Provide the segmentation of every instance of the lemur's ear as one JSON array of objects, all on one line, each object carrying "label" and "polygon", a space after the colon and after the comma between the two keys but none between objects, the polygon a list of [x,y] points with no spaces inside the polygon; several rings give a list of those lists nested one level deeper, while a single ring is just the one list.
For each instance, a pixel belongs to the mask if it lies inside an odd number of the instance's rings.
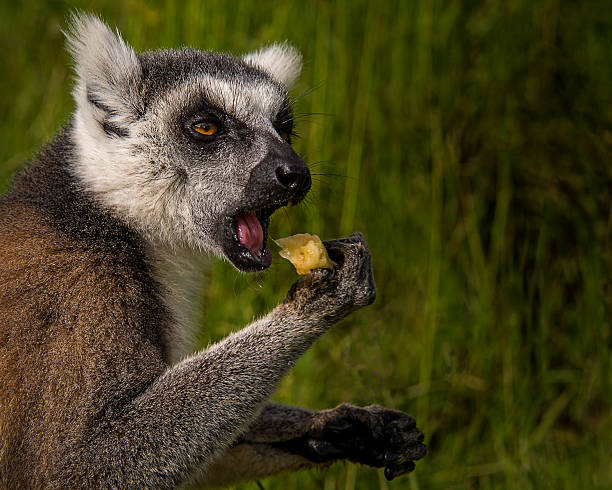
[{"label": "lemur's ear", "polygon": [[83,110],[89,113],[104,126],[104,131],[120,132],[145,110],[140,90],[142,68],[134,50],[121,37],[118,32],[114,34],[109,27],[95,15],[76,13],[72,17],[69,29],[65,33],[69,49],[74,59],[76,75],[76,85],[73,93],[79,111]]},{"label": "lemur's ear", "polygon": [[294,47],[286,43],[275,43],[243,56],[243,60],[249,64],[264,71],[270,75],[276,80],[284,85],[288,91],[291,88],[301,72],[302,64],[302,56]]}]

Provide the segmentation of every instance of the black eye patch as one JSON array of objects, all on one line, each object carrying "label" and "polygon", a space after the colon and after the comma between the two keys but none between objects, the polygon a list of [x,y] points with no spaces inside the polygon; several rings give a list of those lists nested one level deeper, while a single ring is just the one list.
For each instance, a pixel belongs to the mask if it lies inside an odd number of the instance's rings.
[{"label": "black eye patch", "polygon": [[186,134],[193,139],[200,141],[209,141],[222,134],[228,118],[224,112],[210,104],[206,103],[201,103],[196,106],[189,108],[183,112],[182,121],[183,128]]}]

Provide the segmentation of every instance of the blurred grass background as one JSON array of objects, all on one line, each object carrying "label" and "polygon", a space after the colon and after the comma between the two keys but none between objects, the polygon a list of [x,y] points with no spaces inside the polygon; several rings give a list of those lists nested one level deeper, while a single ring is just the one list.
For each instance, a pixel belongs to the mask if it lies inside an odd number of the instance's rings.
[{"label": "blurred grass background", "polygon": [[[608,1],[576,2],[515,0],[502,2],[380,1],[185,1],[147,2],[141,0],[72,2],[24,0],[18,4],[2,0],[0,7],[0,183],[5,190],[13,172],[24,166],[41,144],[49,139],[72,112],[70,63],[60,35],[68,12],[75,7],[100,13],[110,25],[116,25],[137,50],[186,45],[241,54],[270,41],[288,39],[304,53],[304,73],[294,91],[297,115],[315,114],[298,119],[296,148],[310,163],[315,181],[309,202],[274,217],[272,237],[307,231],[329,238],[361,230],[370,242],[379,294],[375,305],[353,315],[320,340],[285,380],[274,399],[287,403],[325,409],[346,400],[361,404],[379,403],[415,414],[431,450],[412,475],[386,484],[380,471],[349,465],[270,478],[260,482],[267,489],[508,489],[612,488],[612,354],[610,273],[612,266],[612,12]],[[266,275],[245,276],[218,262],[206,274],[211,281],[202,298],[202,345],[218,339],[276,305],[295,278],[291,265],[277,261]],[[237,488],[257,489],[255,482]]]}]

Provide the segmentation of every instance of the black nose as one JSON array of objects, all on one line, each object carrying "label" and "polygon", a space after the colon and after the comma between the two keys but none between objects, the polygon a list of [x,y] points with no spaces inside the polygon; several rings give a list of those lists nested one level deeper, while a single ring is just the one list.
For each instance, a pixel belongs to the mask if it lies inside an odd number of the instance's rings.
[{"label": "black nose", "polygon": [[301,194],[305,194],[310,189],[311,183],[310,174],[307,167],[303,163],[295,164],[287,162],[281,162],[275,170],[276,177],[279,183],[288,190],[294,193]]}]

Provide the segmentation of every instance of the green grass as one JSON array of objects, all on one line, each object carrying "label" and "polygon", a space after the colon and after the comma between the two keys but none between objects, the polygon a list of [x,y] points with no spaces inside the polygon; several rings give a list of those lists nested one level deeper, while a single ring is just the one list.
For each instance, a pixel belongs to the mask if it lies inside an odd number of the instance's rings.
[{"label": "green grass", "polygon": [[[274,217],[273,237],[310,230],[327,239],[361,230],[371,245],[379,294],[376,304],[351,316],[323,338],[297,364],[274,398],[287,403],[325,409],[346,400],[361,404],[376,402],[413,413],[426,434],[431,452],[412,475],[387,484],[379,471],[350,465],[271,478],[261,482],[266,489],[507,489],[612,488],[612,338],[611,329],[612,209],[612,11],[606,1],[571,4],[554,0],[493,2],[390,1],[234,2],[209,1],[37,2],[25,0],[18,7],[0,6],[1,73],[0,178],[5,189],[10,178],[71,113],[69,62],[60,31],[72,6],[99,12],[139,50],[185,45],[243,53],[269,41],[288,39],[305,54],[304,73],[296,88],[297,113],[325,113],[299,119],[297,149],[311,164],[315,184],[308,203]],[[275,306],[295,278],[290,266],[277,260],[269,272],[258,276],[237,275],[228,264],[217,263],[206,273],[211,282],[203,297],[202,345],[221,337]],[[255,482],[237,488],[257,489]]]}]

